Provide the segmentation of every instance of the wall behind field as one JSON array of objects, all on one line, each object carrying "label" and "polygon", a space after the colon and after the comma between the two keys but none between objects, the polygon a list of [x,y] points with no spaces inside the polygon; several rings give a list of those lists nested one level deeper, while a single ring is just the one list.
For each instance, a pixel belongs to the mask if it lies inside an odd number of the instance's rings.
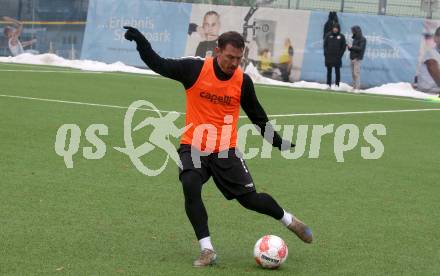
[{"label": "wall behind field", "polygon": [[[349,45],[352,42],[351,27],[357,25],[361,27],[364,35],[367,40],[367,46],[362,66],[362,82],[364,86],[376,86],[392,82],[413,82],[416,74],[417,64],[424,24],[424,20],[412,18],[381,16],[343,13],[345,14],[339,14],[339,21],[341,25],[341,31],[345,36]],[[324,62],[322,36],[322,30],[327,18],[327,13],[319,12],[313,12],[309,24],[309,31],[305,48],[305,52],[304,63],[302,68],[301,79],[311,81],[325,82],[325,75],[322,67]],[[343,60],[343,66],[341,72],[341,77],[343,82],[350,83],[352,78],[350,66],[349,51],[346,51]]]},{"label": "wall behind field", "polygon": [[[215,11],[219,16],[217,33],[233,30],[242,33],[246,17],[251,9],[247,7],[161,2],[149,2],[134,0],[126,2],[122,5],[117,0],[90,0],[88,17],[81,57],[108,62],[122,61],[134,66],[145,66],[138,57],[134,44],[122,39],[123,32],[121,28],[123,24],[138,26],[152,41],[153,48],[166,57],[195,56],[197,47],[206,40],[202,30],[205,14],[210,11]],[[280,71],[277,69],[282,55],[285,51],[284,42],[289,38],[294,49],[293,66],[289,81],[303,80],[325,82],[324,58],[322,46],[323,26],[328,16],[328,12],[322,12],[282,9],[258,8],[248,20],[248,33],[249,60],[258,66],[261,50],[268,49],[273,68],[272,78],[280,78]],[[362,87],[370,87],[392,82],[413,82],[416,74],[422,41],[426,34],[433,32],[432,28],[427,31],[424,19],[343,13],[339,15],[342,31],[350,42],[351,37],[350,28],[354,25],[360,25],[368,42],[367,51],[362,68]],[[343,60],[342,81],[351,83],[351,74],[347,50]],[[187,32],[190,24],[198,26],[194,32]]]},{"label": "wall behind field", "polygon": [[[294,50],[293,61],[293,69],[290,75],[290,81],[305,80],[319,82],[325,82],[325,71],[322,44],[323,26],[328,16],[327,12],[296,10],[288,9],[258,8],[249,17],[251,9],[246,7],[180,3],[163,1],[130,0],[126,1],[108,0],[90,0],[88,6],[87,21],[81,13],[74,18],[60,19],[69,22],[58,22],[62,28],[52,24],[51,16],[44,17],[45,5],[38,8],[37,18],[17,18],[26,22],[21,40],[37,38],[37,43],[32,46],[41,53],[47,52],[51,46],[54,52],[64,57],[96,60],[110,63],[121,61],[127,64],[142,67],[146,66],[140,59],[134,44],[123,39],[124,31],[121,26],[131,25],[140,29],[152,43],[154,49],[162,56],[175,58],[195,55],[198,47],[207,43],[203,29],[204,17],[207,12],[214,11],[219,15],[218,27],[214,32],[220,33],[232,30],[243,33],[245,22],[248,28],[247,45],[249,49],[248,60],[258,66],[261,60],[261,52],[266,49],[269,53],[273,71],[269,76],[275,79],[281,79],[279,66],[282,55],[286,53],[285,42],[289,39]],[[350,28],[354,25],[360,25],[367,39],[367,51],[362,68],[362,84],[364,88],[392,82],[413,82],[418,70],[421,58],[426,50],[432,47],[432,35],[440,23],[436,21],[413,18],[343,13],[339,15],[342,31],[350,42]],[[351,75],[347,50],[343,60],[342,82],[351,83]],[[0,55],[10,55],[4,36],[2,34]],[[7,25],[0,20],[0,28]],[[204,55],[211,55],[212,51],[207,50]],[[59,9],[58,13],[63,14],[64,10]],[[38,18],[40,25],[35,25]],[[193,27],[190,33],[189,26]]]}]

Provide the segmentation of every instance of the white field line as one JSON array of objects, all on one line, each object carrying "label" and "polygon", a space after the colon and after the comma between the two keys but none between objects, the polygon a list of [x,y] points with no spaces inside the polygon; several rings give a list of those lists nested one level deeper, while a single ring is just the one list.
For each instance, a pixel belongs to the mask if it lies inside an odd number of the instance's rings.
[{"label": "white field line", "polygon": [[[86,74],[105,74],[109,75],[130,76],[137,76],[146,77],[154,79],[160,78],[167,79],[159,75],[147,74],[134,73],[115,71],[95,71],[69,67],[57,67],[50,70],[55,65],[29,65],[17,63],[18,64],[12,63],[3,63],[5,64],[0,63],[0,65],[23,65],[19,67],[38,68],[42,68],[38,70],[36,69],[0,69],[0,72],[17,72],[40,73],[59,73]],[[45,69],[47,70],[40,70]]]},{"label": "white field line", "polygon": [[[316,116],[346,115],[367,114],[393,113],[419,112],[440,111],[440,108],[428,108],[426,109],[410,109],[388,110],[379,110],[363,111],[341,112],[310,113],[303,113],[281,114],[277,114],[269,115],[267,116],[273,118],[286,117],[314,116]],[[128,106],[123,106],[102,104],[82,102],[61,100],[40,98],[21,96],[0,94],[0,97],[27,100],[50,102],[79,105],[100,107],[122,109],[128,109]],[[164,113],[173,112],[166,110],[157,110],[146,108],[139,108],[139,110],[150,111]],[[247,116],[240,116],[240,118],[247,118]],[[180,112],[177,113],[184,115],[186,113]]]},{"label": "white field line", "polygon": [[[126,106],[110,105],[102,104],[90,103],[73,101],[69,101],[52,99],[39,98],[20,96],[10,95],[6,95],[0,94],[0,97],[11,98],[26,100],[42,101],[47,102],[51,102],[69,104],[100,107],[110,108],[121,109],[127,109],[130,108]],[[140,110],[156,112],[164,113],[175,112],[175,111],[162,110],[158,110],[146,108],[137,108]],[[180,114],[184,114],[186,113],[177,112]]]},{"label": "white field line", "polygon": [[[440,111],[440,108],[431,108],[429,109],[415,109],[393,110],[380,110],[364,111],[342,112],[337,112],[315,113],[300,113],[286,114],[268,115],[268,117],[276,118],[277,117],[289,117],[310,116],[320,116],[341,115],[345,115],[366,114],[370,114],[391,113],[396,113],[417,112],[438,111]],[[240,116],[241,118],[247,116]]]},{"label": "white field line", "polygon": [[[414,98],[389,95],[372,94],[364,93],[357,94],[355,93],[348,93],[344,91],[333,91],[335,90],[327,91],[318,89],[308,88],[300,88],[284,86],[280,86],[267,84],[263,84],[255,83],[254,86],[284,90],[301,90],[301,89],[314,91],[312,92],[317,93],[321,93],[338,95],[351,96],[357,96],[361,95],[365,97],[386,98],[386,99],[406,101],[425,101],[427,100]],[[101,74],[105,74],[131,76],[141,76],[155,79],[158,78],[165,78],[159,75],[154,75],[133,73],[113,71],[90,71],[68,67],[57,67],[61,69],[53,70],[34,70],[4,69],[0,69],[0,71],[9,72],[23,72],[58,73],[62,71],[61,73],[79,73],[88,74],[86,73],[95,74],[99,73]],[[31,65],[15,63],[0,63],[2,65],[22,65],[22,67],[37,67],[44,68],[51,67],[51,65]]]},{"label": "white field line", "polygon": [[25,73],[23,72],[42,73],[63,73],[82,74],[89,74],[87,73],[96,74],[101,74],[104,72],[96,71],[84,71],[66,70],[30,70],[32,69],[26,70],[7,69],[0,69],[0,72],[18,72]]}]

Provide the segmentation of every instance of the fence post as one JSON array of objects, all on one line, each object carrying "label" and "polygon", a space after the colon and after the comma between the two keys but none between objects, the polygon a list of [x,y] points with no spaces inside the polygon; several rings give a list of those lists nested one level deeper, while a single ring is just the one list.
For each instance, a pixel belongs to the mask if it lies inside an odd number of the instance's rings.
[{"label": "fence post", "polygon": [[299,9],[300,5],[300,0],[297,0],[296,3],[296,9]]},{"label": "fence post", "polygon": [[380,15],[384,15],[386,14],[387,0],[381,0],[379,1],[379,5],[378,14]]},{"label": "fence post", "polygon": [[291,5],[290,7],[291,1],[292,0],[288,0],[288,9],[290,9]]},{"label": "fence post", "polygon": [[432,19],[433,11],[433,6],[432,8],[433,1],[431,0],[429,0],[428,7],[428,12],[427,17],[428,19]]},{"label": "fence post", "polygon": [[341,0],[341,5],[340,12],[344,12],[345,2],[344,0]]}]

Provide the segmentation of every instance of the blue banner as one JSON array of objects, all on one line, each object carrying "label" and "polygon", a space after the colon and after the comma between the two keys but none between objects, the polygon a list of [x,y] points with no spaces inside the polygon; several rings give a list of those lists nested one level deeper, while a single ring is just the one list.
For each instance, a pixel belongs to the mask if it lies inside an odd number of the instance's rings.
[{"label": "blue banner", "polygon": [[[395,82],[413,82],[416,74],[417,61],[420,47],[420,39],[423,28],[423,19],[355,14],[338,14],[341,27],[341,31],[346,37],[348,44],[351,44],[351,27],[358,24],[362,29],[363,33],[367,40],[367,46],[365,55],[361,67],[361,79],[362,87],[367,87],[380,85]],[[304,53],[304,58],[301,75],[302,80],[326,83],[326,71],[324,62],[323,47],[323,27],[328,17],[328,13],[324,12],[312,12],[309,24],[309,32]],[[341,72],[341,81],[351,84],[352,80],[349,56],[349,51],[346,51],[343,60],[343,66]]]},{"label": "blue banner", "polygon": [[184,55],[186,45],[189,20],[192,8],[192,4],[151,1],[145,0],[126,1],[112,0],[90,0],[87,21],[82,50],[81,59],[99,60],[108,63],[112,63],[120,61],[130,65],[145,67],[136,50],[135,43],[125,40],[123,26],[128,25],[138,28],[146,37],[151,43],[153,48],[163,57],[180,57]]}]

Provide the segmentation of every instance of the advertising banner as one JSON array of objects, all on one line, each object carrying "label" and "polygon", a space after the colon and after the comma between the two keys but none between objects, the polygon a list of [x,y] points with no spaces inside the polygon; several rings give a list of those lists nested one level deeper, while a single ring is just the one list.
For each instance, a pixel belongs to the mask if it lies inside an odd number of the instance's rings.
[{"label": "advertising banner", "polygon": [[[341,27],[341,33],[345,35],[348,44],[351,44],[351,27],[357,25],[361,27],[363,34],[366,38],[367,44],[365,55],[361,67],[362,87],[376,86],[387,83],[402,82],[413,82],[416,74],[417,62],[420,46],[421,33],[423,29],[423,20],[419,19],[411,18],[380,16],[356,14],[338,14]],[[320,12],[312,12],[310,19],[308,36],[305,49],[304,62],[302,68],[301,79],[308,81],[326,82],[326,71],[324,62],[323,41],[323,27],[328,18],[328,13]],[[351,83],[352,78],[351,73],[349,55],[347,50],[343,58],[341,74],[341,82]]]},{"label": "advertising banner", "polygon": [[135,44],[125,40],[123,26],[128,25],[139,29],[151,43],[153,47],[161,56],[168,57],[180,57],[184,55],[189,21],[192,4],[151,1],[129,1],[107,0],[90,0],[86,28],[85,32],[81,58],[86,59],[98,60],[109,63],[120,61],[130,65],[145,67],[136,50]]}]

